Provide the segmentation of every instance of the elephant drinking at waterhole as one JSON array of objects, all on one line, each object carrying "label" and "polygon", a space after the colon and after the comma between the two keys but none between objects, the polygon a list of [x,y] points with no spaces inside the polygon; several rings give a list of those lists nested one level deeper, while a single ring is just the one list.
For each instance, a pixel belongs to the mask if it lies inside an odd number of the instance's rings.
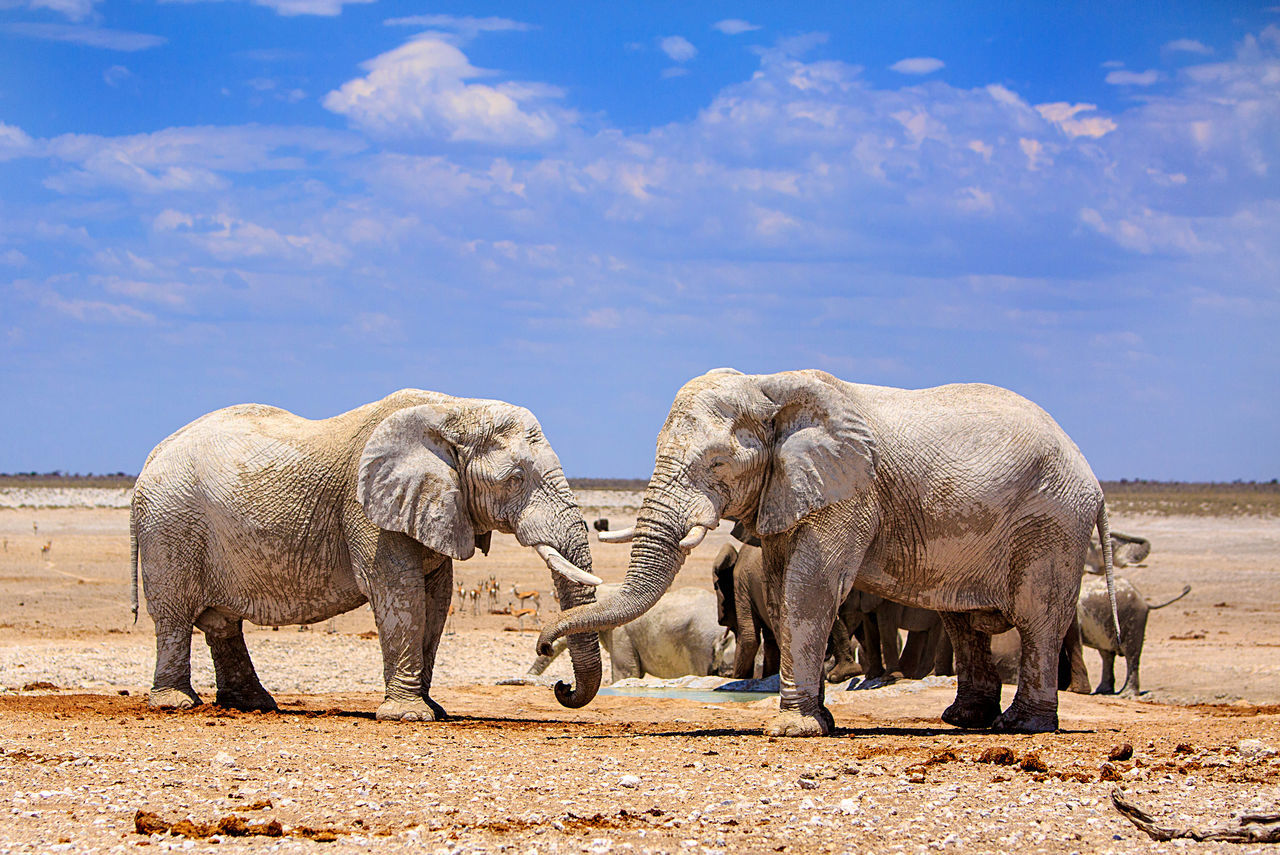
[{"label": "elephant drinking at waterhole", "polygon": [[[214,662],[218,704],[243,709],[275,709],[275,702],[258,680],[243,638],[242,621],[271,625],[316,623],[370,602],[382,650],[386,691],[378,719],[435,720],[445,713],[429,694],[435,657],[451,600],[453,563],[486,549],[491,531],[513,534],[521,545],[532,547],[550,567],[562,609],[595,601],[586,525],[555,454],[530,411],[500,401],[460,398],[418,390],[405,390],[330,419],[309,420],[278,408],[254,404],[229,407],[203,416],[162,441],[150,454],[137,481],[131,511],[135,617],[139,568],[156,635],[157,659],[150,704],[159,707],[191,707],[201,702],[190,682],[190,643],[194,625],[203,631]],[[565,706],[582,706],[593,698],[601,681],[601,661],[597,637],[587,633],[570,641],[576,685],[556,684],[556,696]]]}]

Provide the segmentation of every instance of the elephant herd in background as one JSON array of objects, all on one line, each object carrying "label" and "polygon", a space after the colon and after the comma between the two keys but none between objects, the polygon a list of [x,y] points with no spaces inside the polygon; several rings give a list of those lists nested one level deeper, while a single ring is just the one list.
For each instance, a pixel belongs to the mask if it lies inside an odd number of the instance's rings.
[{"label": "elephant herd in background", "polygon": [[[156,630],[157,663],[149,702],[163,708],[201,703],[189,680],[192,628],[200,628],[213,656],[218,703],[244,709],[274,709],[243,643],[242,624],[316,623],[369,602],[383,653],[386,692],[378,719],[437,720],[446,713],[430,695],[433,664],[451,599],[453,563],[487,547],[491,531],[512,534],[551,570],[562,613],[538,638],[538,654],[549,657],[562,637],[573,657],[574,684],[556,683],[555,698],[569,708],[591,702],[601,683],[600,632],[617,649],[637,635],[627,629],[661,601],[690,551],[724,518],[759,545],[761,616],[768,616],[780,675],[780,713],[765,727],[769,735],[810,736],[831,733],[834,721],[824,702],[824,660],[837,615],[871,647],[868,619],[909,626],[907,615],[934,614],[951,642],[958,686],[943,721],[966,728],[1037,732],[1056,729],[1060,648],[1077,616],[1080,569],[1097,534],[1112,635],[1120,624],[1113,592],[1112,543],[1101,487],[1076,446],[1049,415],[1020,395],[994,386],[961,383],[916,391],[848,383],[818,370],[765,375],[717,369],[685,384],[658,436],[655,467],[633,529],[611,538],[632,543],[626,580],[597,599],[586,526],[560,465],[536,418],[527,409],[487,400],[406,389],[357,409],[320,421],[300,417],[269,405],[240,405],[208,414],[161,441],[143,466],[132,497],[131,534],[135,607],[139,572]],[[1003,711],[991,637],[1016,628],[1018,689]],[[924,648],[898,661],[922,669],[930,656]],[[897,644],[879,645],[887,669]],[[902,604],[897,617],[884,619],[886,603]],[[741,635],[735,667],[748,655]]]},{"label": "elephant herd in background", "polygon": [[[911,607],[854,589],[839,607],[828,642],[827,682],[838,683],[860,675],[864,678],[849,685],[850,689],[875,689],[902,679],[954,674],[953,650],[938,612]],[[1117,654],[1126,659],[1127,675],[1120,692],[1131,697],[1140,693],[1139,669],[1148,613],[1177,601],[1190,592],[1190,586],[1164,603],[1147,602],[1129,580],[1117,576],[1115,583],[1121,642],[1118,646],[1110,626],[1111,616],[1105,582],[1098,578],[1100,549],[1092,543],[1077,604],[1077,619],[1066,635],[1059,657],[1059,689],[1083,693],[1090,692],[1087,673],[1080,655],[1081,646],[1095,648],[1101,656],[1103,673],[1094,693],[1116,694],[1114,664]],[[725,543],[712,563],[718,622],[737,636],[737,653],[730,676],[738,678],[766,677],[778,673],[779,656],[775,632],[763,600],[763,569],[760,545],[749,541],[740,547]],[[1017,683],[1020,640],[1015,629],[992,637],[992,658],[1003,684]],[[1111,531],[1115,567],[1122,567],[1142,562],[1151,551],[1148,539]],[[741,527],[735,527],[734,537],[746,538]]]}]

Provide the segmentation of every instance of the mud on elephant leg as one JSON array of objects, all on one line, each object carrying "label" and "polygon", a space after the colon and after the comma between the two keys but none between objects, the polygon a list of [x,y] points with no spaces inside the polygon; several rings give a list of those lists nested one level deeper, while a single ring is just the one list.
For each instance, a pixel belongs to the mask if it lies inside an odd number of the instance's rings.
[{"label": "mud on elephant leg", "polygon": [[190,653],[193,625],[190,619],[178,618],[158,618],[156,622],[157,659],[152,688],[149,693],[148,704],[154,708],[166,708],[187,709],[200,705],[202,700],[190,684]]},{"label": "mud on elephant leg", "polygon": [[214,665],[217,689],[216,702],[219,706],[246,711],[273,711],[279,708],[274,699],[260,683],[246,647],[241,619],[231,617],[213,609],[207,609],[195,620],[195,625],[204,633]]},{"label": "mud on elephant leg", "polygon": [[386,688],[385,699],[376,712],[377,720],[431,721],[436,719],[436,710],[425,700],[424,669],[424,653],[427,647],[426,630],[427,605],[425,583],[419,564],[416,574],[407,566],[402,572],[383,570],[378,581],[370,585],[370,596],[383,657]]},{"label": "mud on elephant leg", "polygon": [[955,700],[942,714],[943,721],[961,728],[978,729],[989,727],[1000,714],[1001,683],[991,661],[990,635],[974,629],[966,613],[942,613],[942,622],[951,640],[954,652],[957,677],[957,695]]},{"label": "mud on elephant leg", "polygon": [[434,663],[446,620],[452,595],[453,575],[453,559],[445,558],[438,568],[428,573],[425,579],[426,620],[423,641],[423,666],[421,684],[421,697],[431,709],[437,721],[448,719],[446,711],[429,695],[434,669]]},{"label": "mud on elephant leg", "polygon": [[[838,603],[837,596],[828,580],[817,579],[794,562],[781,583],[782,591],[777,603],[780,654],[780,713],[766,724],[764,733],[771,736],[824,736],[834,732],[834,718],[825,705],[825,684],[822,671],[826,646]],[[770,566],[770,556],[766,554],[766,567]]]}]

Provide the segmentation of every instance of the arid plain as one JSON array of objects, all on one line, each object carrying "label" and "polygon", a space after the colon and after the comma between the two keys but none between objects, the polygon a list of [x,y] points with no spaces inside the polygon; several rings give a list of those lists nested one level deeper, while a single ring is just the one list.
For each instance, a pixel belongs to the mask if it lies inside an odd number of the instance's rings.
[{"label": "arid plain", "polygon": [[[1158,825],[1205,828],[1251,813],[1280,813],[1280,518],[1267,509],[1210,502],[1142,502],[1127,490],[1113,502],[1113,528],[1149,538],[1154,546],[1144,565],[1121,570],[1149,600],[1163,601],[1191,584],[1191,595],[1150,615],[1139,700],[1061,694],[1062,732],[1032,737],[956,731],[937,718],[955,689],[943,678],[829,697],[839,730],[827,740],[779,740],[760,735],[771,701],[717,703],[603,694],[581,711],[560,708],[546,685],[497,685],[524,673],[534,656],[535,622],[490,613],[488,598],[457,609],[439,652],[434,695],[453,716],[447,723],[377,723],[382,669],[367,607],[310,629],[252,627],[245,633],[263,682],[282,704],[279,714],[239,714],[208,705],[186,713],[153,713],[144,704],[154,653],[145,607],[135,627],[129,611],[128,512],[120,508],[0,507],[0,851],[121,851],[150,846],[188,850],[357,851],[720,851],[1045,852],[1168,851],[1114,810],[1113,790],[1150,811]],[[536,555],[497,535],[491,553],[459,565],[456,578],[469,588],[492,576],[501,584],[496,607],[507,607],[512,586],[541,591],[543,619],[555,610],[547,572]],[[579,494],[587,520],[606,515],[617,528],[635,518],[636,493],[586,489]],[[711,559],[728,535],[724,525],[691,555],[675,584],[710,588]],[[596,573],[612,582],[625,574],[627,547],[593,544]],[[198,633],[193,644],[196,688],[211,699],[208,653]],[[1181,840],[1187,851],[1262,851],[1266,847]],[[155,815],[157,834],[138,833],[139,812]],[[1100,660],[1085,651],[1095,683]]]}]

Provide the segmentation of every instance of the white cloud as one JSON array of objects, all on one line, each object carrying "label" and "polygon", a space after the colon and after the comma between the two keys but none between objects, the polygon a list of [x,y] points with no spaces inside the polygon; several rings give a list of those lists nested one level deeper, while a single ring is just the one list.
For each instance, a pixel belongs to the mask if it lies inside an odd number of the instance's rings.
[{"label": "white cloud", "polygon": [[36,153],[36,146],[32,138],[19,128],[0,122],[0,162],[14,158],[32,155]]},{"label": "white cloud", "polygon": [[55,173],[44,180],[47,187],[61,193],[95,192],[107,186],[147,194],[181,191],[215,191],[228,186],[224,173],[243,173],[262,170],[296,171],[305,167],[315,156],[339,156],[359,151],[364,145],[351,134],[310,128],[231,126],[215,127],[170,128],[153,133],[119,137],[67,134],[48,140],[43,147],[46,154],[77,167],[71,171]]},{"label": "white cloud", "polygon": [[90,16],[94,11],[94,7],[99,0],[0,0],[0,9],[15,8],[28,8],[34,10],[48,10],[62,15],[71,21],[81,21]]},{"label": "white cloud", "polygon": [[1183,38],[1168,42],[1162,46],[1162,50],[1173,52],[1183,52],[1204,55],[1212,54],[1213,50],[1197,40],[1187,38]]},{"label": "white cloud", "polygon": [[134,76],[126,66],[116,64],[111,66],[103,72],[103,81],[114,88],[118,87]]},{"label": "white cloud", "polygon": [[932,73],[945,67],[945,63],[938,59],[930,57],[914,57],[900,60],[889,67],[892,70],[903,74],[914,75],[923,75]]},{"label": "white cloud", "polygon": [[473,38],[481,32],[497,32],[528,31],[534,29],[532,25],[511,19],[498,17],[484,17],[458,16],[443,14],[423,14],[388,19],[383,22],[385,26],[411,27],[456,32],[468,38]]},{"label": "white cloud", "polygon": [[262,259],[312,267],[345,265],[351,256],[347,248],[321,234],[290,234],[250,221],[220,213],[198,215],[167,209],[153,219],[154,231],[174,235],[207,252],[216,259],[223,262]]},{"label": "white cloud", "polygon": [[[375,0],[253,0],[253,4],[273,9],[277,14],[288,17],[306,15],[330,17],[340,15],[344,6],[350,4],[361,4],[375,2]],[[159,0],[163,3],[217,2],[219,0]]]},{"label": "white cloud", "polygon": [[1058,126],[1063,132],[1072,137],[1084,136],[1097,139],[1115,130],[1117,126],[1115,122],[1109,118],[1093,116],[1078,118],[1078,114],[1084,112],[1094,112],[1096,105],[1083,103],[1074,105],[1064,102],[1042,103],[1034,108],[1047,120]]},{"label": "white cloud", "polygon": [[1026,138],[1019,138],[1019,145],[1027,161],[1027,169],[1035,171],[1052,162],[1046,155],[1044,146],[1038,140]]},{"label": "white cloud", "polygon": [[167,43],[167,38],[149,34],[79,25],[30,22],[13,22],[0,25],[0,29],[16,35],[42,40],[72,43],[102,49],[130,52],[152,48]]},{"label": "white cloud", "polygon": [[323,98],[325,108],[346,116],[359,127],[376,136],[395,138],[430,138],[504,145],[531,145],[551,141],[573,118],[571,113],[548,104],[562,95],[559,89],[543,84],[511,82],[488,85],[469,81],[493,74],[472,66],[460,49],[437,36],[427,35],[361,64],[368,75],[349,81]]},{"label": "white cloud", "polygon": [[659,41],[659,48],[672,60],[678,62],[686,62],[693,59],[698,53],[697,48],[684,37],[677,35],[662,37]]},{"label": "white cloud", "polygon": [[1161,74],[1157,70],[1151,69],[1141,72],[1136,72],[1120,69],[1111,71],[1105,76],[1105,82],[1112,85],[1135,86],[1149,86],[1161,80]]},{"label": "white cloud", "polygon": [[712,25],[712,28],[726,35],[738,35],[744,33],[761,29],[760,26],[751,24],[745,20],[739,19],[731,18],[718,21]]}]

